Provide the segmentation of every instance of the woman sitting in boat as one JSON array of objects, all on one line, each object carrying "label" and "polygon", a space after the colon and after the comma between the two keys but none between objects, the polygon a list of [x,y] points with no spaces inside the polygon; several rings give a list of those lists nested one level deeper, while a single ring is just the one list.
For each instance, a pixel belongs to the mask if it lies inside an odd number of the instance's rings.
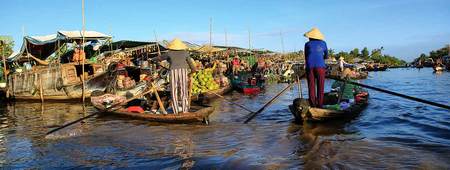
[{"label": "woman sitting in boat", "polygon": [[[329,101],[327,102],[330,103],[336,103],[335,105],[331,105],[332,108],[338,106],[339,109],[335,109],[338,110],[343,110],[347,108],[351,105],[356,103],[360,103],[362,101],[367,101],[367,99],[368,93],[363,89],[358,86],[340,81],[335,81],[332,85],[332,92],[335,92],[336,96],[333,102]],[[345,79],[349,81],[351,81],[351,77],[352,71],[351,73],[350,69],[345,69],[342,73],[341,75],[341,79]],[[326,108],[330,108],[330,106],[325,106]]]},{"label": "woman sitting in boat", "polygon": [[[336,81],[332,84],[331,88],[334,89],[331,91],[334,91],[339,92],[337,93],[341,95],[341,100],[350,100],[354,99],[354,94],[359,93],[362,89],[358,86],[340,81]],[[352,70],[351,72],[348,68],[344,70],[341,75],[341,79],[345,79],[350,81],[352,76]]]}]

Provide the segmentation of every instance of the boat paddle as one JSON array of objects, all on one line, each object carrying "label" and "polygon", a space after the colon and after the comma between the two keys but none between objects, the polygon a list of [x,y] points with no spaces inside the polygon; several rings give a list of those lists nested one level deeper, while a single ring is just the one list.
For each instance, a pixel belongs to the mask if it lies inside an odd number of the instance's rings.
[{"label": "boat paddle", "polygon": [[[254,112],[250,113],[247,117],[248,117],[244,122],[244,124],[246,124],[250,121],[259,113],[263,111],[264,111],[265,108],[274,102],[274,101],[291,87],[295,84],[293,83],[290,84],[286,87],[279,93],[273,98],[268,102],[261,108],[256,112]],[[298,77],[299,81],[300,80],[307,74],[305,73]],[[299,84],[300,88],[299,90],[301,90],[301,84],[300,86]],[[300,83],[301,83],[301,81],[297,82]]]},{"label": "boat paddle", "polygon": [[280,92],[268,102],[256,112],[254,112],[250,113],[247,117],[248,117],[244,122],[244,124],[246,124],[254,118],[257,114],[263,112],[265,108],[274,102],[274,101],[291,87],[292,87],[294,83],[291,83]]},{"label": "boat paddle", "polygon": [[255,112],[251,110],[240,104],[234,102],[227,99],[223,96],[214,92],[210,91],[211,92],[206,92],[212,94],[213,94],[221,98],[230,103],[240,107],[241,108],[251,113],[253,113]]},{"label": "boat paddle", "polygon": [[[49,132],[46,133],[46,136],[60,130],[72,125],[76,123],[81,122],[81,121],[89,118],[102,112],[96,112],[91,114],[90,114],[86,116],[71,122],[59,127],[49,131]],[[111,111],[114,107],[122,105],[136,99],[141,97],[149,93],[153,92],[153,88],[141,94],[135,96],[121,103],[116,104],[110,107],[103,111],[104,112]]]},{"label": "boat paddle", "polygon": [[332,79],[339,81],[342,81],[347,83],[359,86],[370,89],[382,92],[393,95],[401,97],[418,102],[419,102],[442,108],[444,108],[450,110],[450,106],[434,102],[422,99],[416,97],[410,96],[387,90],[376,87],[371,86],[355,82],[344,80],[338,78],[326,77]]}]

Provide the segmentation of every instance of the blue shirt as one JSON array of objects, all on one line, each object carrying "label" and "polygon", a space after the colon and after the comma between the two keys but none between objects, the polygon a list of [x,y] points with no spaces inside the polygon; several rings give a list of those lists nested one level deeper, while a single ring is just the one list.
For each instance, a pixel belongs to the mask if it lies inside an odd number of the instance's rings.
[{"label": "blue shirt", "polygon": [[305,45],[305,53],[306,67],[307,69],[318,68],[326,68],[325,63],[325,59],[329,58],[328,57],[328,51],[327,46],[325,41],[319,40],[309,40]]}]

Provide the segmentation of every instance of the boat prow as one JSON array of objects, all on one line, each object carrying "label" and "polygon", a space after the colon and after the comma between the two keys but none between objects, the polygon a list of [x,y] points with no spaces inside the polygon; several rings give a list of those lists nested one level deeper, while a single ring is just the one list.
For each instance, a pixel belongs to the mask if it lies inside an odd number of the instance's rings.
[{"label": "boat prow", "polygon": [[294,117],[296,122],[310,121],[315,122],[326,121],[330,120],[343,119],[351,119],[356,117],[366,108],[368,99],[355,103],[351,105],[347,108],[342,110],[338,110],[321,108],[311,107],[307,99],[302,99],[298,98],[294,100],[293,105],[289,105],[289,108]]}]

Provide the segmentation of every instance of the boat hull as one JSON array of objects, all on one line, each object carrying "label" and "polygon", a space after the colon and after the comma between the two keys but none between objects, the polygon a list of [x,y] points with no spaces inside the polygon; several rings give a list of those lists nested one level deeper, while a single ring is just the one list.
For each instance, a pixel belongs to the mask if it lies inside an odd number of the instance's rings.
[{"label": "boat hull", "polygon": [[112,115],[126,117],[154,122],[169,123],[188,123],[203,122],[208,123],[209,119],[209,115],[214,112],[214,108],[210,106],[202,107],[204,106],[192,106],[190,112],[186,113],[172,114],[163,114],[145,113],[141,113],[129,112],[125,109],[120,109],[113,111],[106,111],[102,108],[97,106],[93,106],[95,107],[100,111],[101,111],[103,115]]},{"label": "boat hull", "polygon": [[354,104],[348,108],[344,110],[335,110],[310,107],[309,103],[307,99],[302,99],[298,98],[294,100],[293,105],[289,105],[289,108],[294,117],[296,122],[309,121],[318,122],[331,120],[342,119],[351,119],[356,117],[365,109],[367,105],[367,101],[362,101],[358,103]]}]

